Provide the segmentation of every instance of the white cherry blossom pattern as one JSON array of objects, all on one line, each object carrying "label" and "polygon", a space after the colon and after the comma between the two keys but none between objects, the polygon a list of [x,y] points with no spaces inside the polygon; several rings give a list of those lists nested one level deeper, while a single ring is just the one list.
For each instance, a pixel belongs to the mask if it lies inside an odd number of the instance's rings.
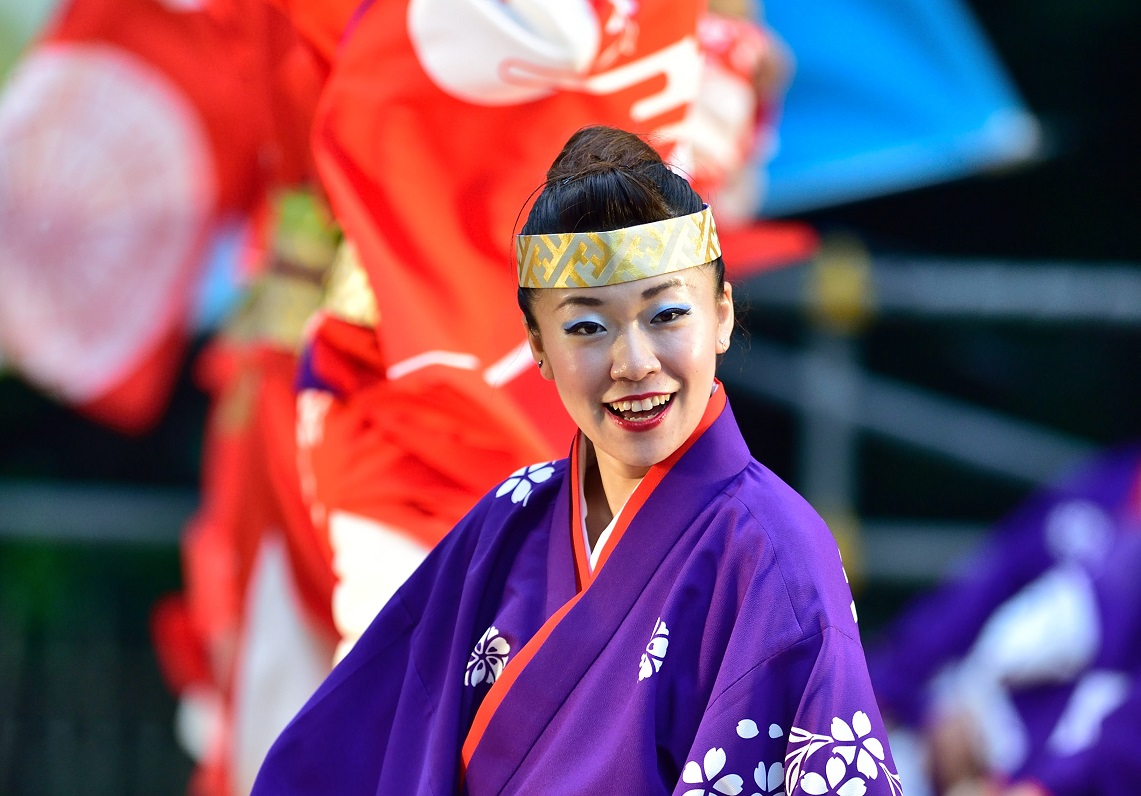
[{"label": "white cherry blossom pattern", "polygon": [[[838,796],[863,796],[867,791],[867,781],[876,779],[883,773],[892,796],[902,796],[902,789],[899,776],[887,767],[883,743],[871,733],[872,728],[869,716],[863,711],[856,711],[850,723],[834,716],[830,727],[831,735],[818,734],[794,726],[789,733],[789,750],[785,758],[785,788],[788,794],[803,793],[812,796],[831,794]],[[804,772],[808,759],[823,749],[830,751],[823,776],[816,771]],[[854,761],[857,770],[853,773],[848,770]]]},{"label": "white cherry blossom pattern", "polygon": [[495,626],[490,626],[476,644],[467,664],[464,679],[465,685],[474,687],[483,683],[492,684],[498,678],[506,664],[511,651],[510,645]]},{"label": "white cherry blossom pattern", "polygon": [[811,796],[823,796],[832,792],[838,796],[864,796],[867,790],[865,781],[857,776],[847,778],[847,768],[843,760],[837,756],[831,756],[827,762],[825,772],[827,779],[816,772],[809,772],[804,775],[800,783],[803,792]]},{"label": "white cherry blossom pattern", "polygon": [[682,796],[738,796],[743,790],[744,781],[740,776],[733,774],[720,775],[726,763],[726,754],[723,748],[713,748],[706,753],[700,766],[696,761],[688,761],[682,772],[682,781],[687,784],[699,786],[683,792]]},{"label": "white cherry blossom pattern", "polygon": [[510,494],[512,503],[527,505],[534,484],[548,481],[555,472],[551,462],[545,462],[523,467],[511,474],[497,490],[495,494],[497,498]]},{"label": "white cherry blossom pattern", "polygon": [[841,718],[834,717],[831,728],[832,735],[837,742],[834,750],[849,766],[855,760],[858,771],[869,779],[876,779],[878,775],[877,761],[881,764],[885,758],[884,749],[880,740],[870,735],[871,723],[867,714],[861,710],[854,714],[851,726]]},{"label": "white cherry blossom pattern", "polygon": [[750,796],[785,796],[784,779],[784,764],[778,761],[767,767],[764,762],[759,762],[754,772],[754,782],[760,790]]},{"label": "white cherry blossom pattern", "polygon": [[[751,794],[751,796],[784,796],[784,765],[779,760],[768,766],[762,761],[758,763],[753,773],[754,782],[760,790]],[[743,739],[748,740],[758,737],[760,733],[760,729],[754,720],[746,718],[739,721],[736,728],[737,735]],[[784,733],[780,726],[774,723],[768,726],[768,736],[774,740],[783,737]]]},{"label": "white cherry blossom pattern", "polygon": [[[747,796],[865,796],[872,780],[886,783],[889,796],[903,796],[899,776],[888,768],[884,746],[872,733],[872,719],[863,711],[856,711],[850,722],[834,716],[829,727],[830,734],[815,733],[793,726],[787,735],[785,761],[759,761],[752,771],[752,781],[756,787]],[[720,796],[744,793],[744,779],[737,775],[724,773],[728,757],[722,747],[708,750],[701,762],[688,761],[682,772],[682,783],[697,786],[683,792],[682,796]],[[735,732],[738,737],[747,741],[761,737],[761,725],[751,718],[744,718],[736,723]],[[774,741],[785,738],[785,732],[777,723],[768,724],[767,736]]]},{"label": "white cherry blossom pattern", "polygon": [[[750,739],[759,735],[759,728],[755,721],[746,718],[738,722],[737,729],[737,734],[744,739]],[[784,736],[784,732],[779,725],[773,723],[768,726],[768,734],[770,738],[775,739],[780,738]]]},{"label": "white cherry blossom pattern", "polygon": [[744,719],[738,722],[736,730],[739,737],[746,740],[751,739],[759,735],[759,730],[756,723],[750,719]]},{"label": "white cherry blossom pattern", "polygon": [[648,678],[660,670],[669,647],[669,629],[660,617],[656,621],[652,637],[640,659],[638,682]]}]

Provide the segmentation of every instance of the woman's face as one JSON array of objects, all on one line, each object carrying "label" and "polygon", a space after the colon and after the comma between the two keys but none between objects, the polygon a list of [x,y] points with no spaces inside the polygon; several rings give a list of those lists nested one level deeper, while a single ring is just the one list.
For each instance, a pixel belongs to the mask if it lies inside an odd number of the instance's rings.
[{"label": "woman's face", "polygon": [[567,411],[595,448],[600,467],[613,468],[625,477],[641,477],[650,466],[667,458],[694,432],[705,410],[712,389],[717,354],[724,352],[734,323],[730,285],[717,292],[713,267],[694,267],[660,276],[596,288],[539,290],[532,308],[539,329],[530,331],[531,348],[545,378],[553,379]]}]

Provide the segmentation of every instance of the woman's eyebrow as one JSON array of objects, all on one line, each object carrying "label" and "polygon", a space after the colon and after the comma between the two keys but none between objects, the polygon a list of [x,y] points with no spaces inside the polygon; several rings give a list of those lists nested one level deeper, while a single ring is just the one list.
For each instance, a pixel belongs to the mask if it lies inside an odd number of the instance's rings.
[{"label": "woman's eyebrow", "polygon": [[679,276],[643,291],[642,298],[647,300],[670,288],[675,287],[684,286],[685,283]]},{"label": "woman's eyebrow", "polygon": [[598,298],[579,295],[573,295],[564,299],[556,306],[556,310],[560,309],[565,306],[588,306],[593,307],[602,306],[604,302]]}]

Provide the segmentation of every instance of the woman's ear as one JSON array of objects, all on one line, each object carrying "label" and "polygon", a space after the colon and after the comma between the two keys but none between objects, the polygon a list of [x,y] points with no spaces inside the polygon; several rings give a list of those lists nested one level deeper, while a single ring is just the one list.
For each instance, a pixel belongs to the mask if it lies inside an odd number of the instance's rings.
[{"label": "woman's ear", "polygon": [[553,372],[547,359],[544,350],[540,333],[538,329],[530,326],[524,318],[524,325],[527,333],[529,346],[534,360],[543,378],[549,380],[553,380]]},{"label": "woman's ear", "polygon": [[[717,338],[719,342],[717,347],[718,353],[724,353],[728,349],[735,322],[735,315],[732,294],[732,285],[726,281],[722,294],[718,297],[717,306]],[[724,346],[720,345],[721,339],[726,341]]]}]

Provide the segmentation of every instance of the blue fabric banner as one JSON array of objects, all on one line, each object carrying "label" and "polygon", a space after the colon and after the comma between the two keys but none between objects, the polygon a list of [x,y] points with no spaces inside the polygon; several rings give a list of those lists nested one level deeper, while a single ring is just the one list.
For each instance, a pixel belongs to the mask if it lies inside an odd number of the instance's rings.
[{"label": "blue fabric banner", "polygon": [[786,215],[966,176],[981,170],[1033,157],[1039,149],[1039,125],[1018,96],[998,59],[966,8],[956,0],[846,0],[842,3],[807,0],[765,0],[765,19],[789,45],[796,61],[796,71],[788,92],[779,129],[779,150],[767,168],[768,191],[761,211],[767,216]]}]

